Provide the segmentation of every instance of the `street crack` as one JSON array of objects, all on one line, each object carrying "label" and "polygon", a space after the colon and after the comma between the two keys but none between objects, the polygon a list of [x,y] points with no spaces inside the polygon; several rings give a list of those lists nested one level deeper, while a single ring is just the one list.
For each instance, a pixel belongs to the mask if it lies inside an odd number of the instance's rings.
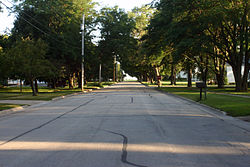
[{"label": "street crack", "polygon": [[25,135],[41,128],[57,120],[58,119],[59,119],[64,116],[76,110],[81,107],[86,105],[95,100],[93,99],[90,100],[84,103],[73,109],[62,114],[44,123],[39,126],[25,132],[13,138],[12,138],[5,142],[0,144],[0,146],[4,145],[21,137]]}]

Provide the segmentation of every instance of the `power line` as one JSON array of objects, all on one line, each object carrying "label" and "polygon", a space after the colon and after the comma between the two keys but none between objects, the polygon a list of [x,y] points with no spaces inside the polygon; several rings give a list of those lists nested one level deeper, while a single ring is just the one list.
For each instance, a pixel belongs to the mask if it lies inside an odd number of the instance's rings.
[{"label": "power line", "polygon": [[[34,20],[39,24],[45,27],[46,28],[48,28],[43,25],[38,21],[34,18],[23,11],[22,12],[30,17]],[[52,10],[53,13],[59,15],[62,19],[63,15],[55,10]],[[78,22],[72,19],[71,21],[74,23],[79,24],[81,23],[79,22]],[[9,0],[6,0],[13,5],[14,7],[15,5],[15,4]],[[66,23],[63,19],[62,21],[63,23],[67,24],[69,23]],[[16,9],[20,11],[22,9]],[[35,7],[34,9],[36,9]],[[52,2],[53,4],[53,1]]]},{"label": "power line", "polygon": [[[27,15],[39,24],[44,27],[49,31],[51,32],[52,31],[45,26],[41,24],[41,23],[31,16],[23,11],[22,12]],[[51,10],[49,11],[53,14],[55,14],[59,15],[60,19],[61,18],[65,17],[60,13],[55,10]],[[76,24],[78,25],[81,23],[79,22],[78,22],[74,19],[72,19],[71,22]],[[9,0],[6,0],[13,5],[14,7],[15,5],[15,4]],[[70,24],[67,22],[64,21],[66,20],[60,20],[65,24]],[[22,10],[20,9],[16,9],[20,11]],[[51,1],[52,3],[55,1]],[[35,8],[33,9],[37,9],[37,10],[39,9]],[[49,6],[48,4],[47,6]],[[91,34],[90,32],[89,34]]]},{"label": "power line", "polygon": [[[30,22],[22,16],[20,15],[19,15],[21,19],[22,19],[30,25],[39,31],[43,33],[52,39],[65,45],[67,45],[71,47],[77,48],[78,49],[82,49],[79,47],[67,44],[62,41],[55,38],[49,34],[38,27]],[[1,1],[0,2],[0,3],[4,5],[6,8],[14,13],[17,12],[12,10],[14,9],[12,9],[6,5],[6,4]],[[29,17],[30,17],[34,20],[36,20],[37,23],[38,21],[32,17],[29,15]]]},{"label": "power line", "polygon": [[[40,25],[42,26],[49,31],[52,31],[50,29],[42,24],[36,19],[31,16],[17,7],[18,8],[14,8],[18,10],[18,11],[22,11],[22,13],[23,13],[30,18]],[[16,6],[14,3],[9,0],[6,0],[14,6]]]}]

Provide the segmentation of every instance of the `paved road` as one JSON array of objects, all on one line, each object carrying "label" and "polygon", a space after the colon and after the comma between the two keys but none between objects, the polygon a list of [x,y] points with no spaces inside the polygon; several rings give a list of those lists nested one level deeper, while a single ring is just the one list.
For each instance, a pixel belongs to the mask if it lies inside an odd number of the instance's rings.
[{"label": "paved road", "polygon": [[99,90],[91,94],[83,95],[79,95],[29,108],[24,112],[3,117],[0,118],[0,167],[250,167],[250,124],[234,119],[227,117],[213,111],[187,101],[146,88],[141,84],[133,82],[124,82],[111,87],[107,89]]}]

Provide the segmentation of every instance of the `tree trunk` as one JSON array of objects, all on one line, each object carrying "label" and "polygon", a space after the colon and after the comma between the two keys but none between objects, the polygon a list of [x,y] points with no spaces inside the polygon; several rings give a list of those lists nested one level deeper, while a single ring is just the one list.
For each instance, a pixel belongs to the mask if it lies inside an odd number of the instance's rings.
[{"label": "tree trunk", "polygon": [[250,58],[248,54],[248,50],[245,54],[245,66],[243,75],[242,80],[242,91],[248,91],[248,80],[250,67],[250,63],[248,63],[250,60]]},{"label": "tree trunk", "polygon": [[78,84],[78,88],[81,88],[81,84],[82,80],[81,77],[82,79],[81,72],[78,72],[77,79]]},{"label": "tree trunk", "polygon": [[205,65],[205,71],[203,80],[206,85],[207,83],[208,69],[209,61],[209,56],[206,56]]},{"label": "tree trunk", "polygon": [[22,86],[22,80],[20,78],[20,91],[22,94],[22,88],[23,84]]},{"label": "tree trunk", "polygon": [[221,74],[216,74],[216,79],[218,84],[218,88],[224,88],[225,83],[224,82],[224,73],[219,73]]},{"label": "tree trunk", "polygon": [[139,76],[138,77],[138,81],[141,82],[143,81],[143,75]]},{"label": "tree trunk", "polygon": [[55,89],[56,89],[56,83],[55,79],[53,79],[52,84],[52,88]]},{"label": "tree trunk", "polygon": [[70,75],[68,79],[69,79],[69,89],[73,89],[74,81],[74,79],[72,75]]},{"label": "tree trunk", "polygon": [[35,89],[36,93],[39,93],[38,88],[38,83],[36,82],[38,82],[36,78],[35,81]]},{"label": "tree trunk", "polygon": [[102,72],[102,64],[100,64],[99,67],[99,84],[101,84],[102,80],[102,76],[101,78]]},{"label": "tree trunk", "polygon": [[224,88],[225,80],[224,81],[225,71],[225,60],[218,57],[218,53],[217,53],[215,58],[213,58],[214,62],[214,71],[216,76],[216,80],[218,85],[218,88]]},{"label": "tree trunk", "polygon": [[171,64],[171,74],[170,78],[171,82],[171,85],[176,85],[176,68],[174,64]]},{"label": "tree trunk", "polygon": [[247,78],[244,74],[243,77],[242,77],[241,71],[241,67],[237,66],[232,66],[234,76],[236,85],[235,91],[238,92],[244,92],[248,90],[247,82]]},{"label": "tree trunk", "polygon": [[241,67],[233,66],[232,65],[233,75],[234,73],[235,82],[236,86],[235,91],[240,92],[242,90],[241,85],[242,87],[241,74]]},{"label": "tree trunk", "polygon": [[34,85],[34,80],[33,77],[30,81],[31,86],[32,90],[33,96],[37,96],[37,95]]},{"label": "tree trunk", "polygon": [[192,87],[192,68],[189,67],[188,72],[188,85],[186,86],[191,87]]}]

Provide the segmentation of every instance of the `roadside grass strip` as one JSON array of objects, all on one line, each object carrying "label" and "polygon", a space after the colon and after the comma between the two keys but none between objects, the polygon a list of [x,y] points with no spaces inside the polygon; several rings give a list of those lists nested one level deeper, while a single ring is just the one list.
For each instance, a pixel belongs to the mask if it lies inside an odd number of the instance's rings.
[{"label": "roadside grass strip", "polygon": [[[174,94],[190,99],[209,106],[223,111],[227,113],[228,115],[236,117],[241,116],[249,116],[250,114],[250,98],[238,97],[227,95],[216,94],[212,92],[207,92],[207,98],[205,101],[203,92],[203,99],[199,102],[200,94],[199,89],[197,88],[192,88],[174,87],[164,87],[158,89]],[[225,93],[225,91],[221,91],[221,93]]]},{"label": "roadside grass strip", "polygon": [[[46,100],[48,101],[53,99],[54,98],[71,94],[76,93],[82,92],[80,88],[68,89],[68,87],[52,89],[53,88],[43,87],[39,87],[39,92],[37,96],[33,96],[32,93],[32,91],[30,87],[24,87],[22,88],[22,92],[20,92],[20,87],[4,87],[0,88],[0,100]],[[101,87],[105,87],[114,84],[114,82],[103,82],[100,84],[97,82],[87,82],[89,83],[85,85],[84,89],[97,89]]]},{"label": "roadside grass strip", "polygon": [[0,92],[0,100],[47,100],[47,101],[59,96],[63,96],[74,93],[79,92],[81,92],[82,91],[77,89],[69,90],[60,90],[52,91],[50,90],[46,92],[42,89],[39,89],[39,91],[38,96],[33,96],[31,91],[29,92],[27,92],[29,91],[20,93],[16,92]]},{"label": "roadside grass strip", "polygon": [[23,106],[24,105],[12,104],[0,104],[0,113],[2,110],[6,110],[9,109]]}]

